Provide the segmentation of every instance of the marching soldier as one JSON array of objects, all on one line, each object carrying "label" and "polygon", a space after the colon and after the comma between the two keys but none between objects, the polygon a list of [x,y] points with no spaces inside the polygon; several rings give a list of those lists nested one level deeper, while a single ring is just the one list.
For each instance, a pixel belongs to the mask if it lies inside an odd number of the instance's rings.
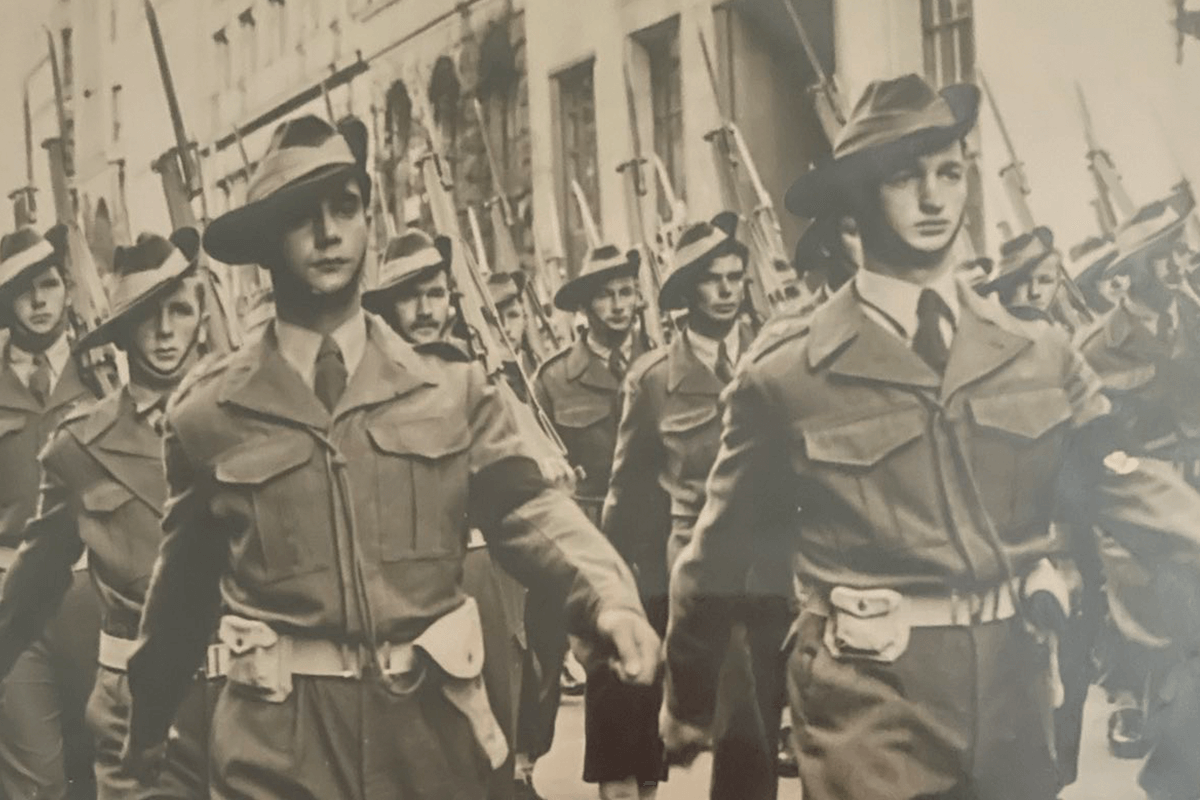
[{"label": "marching soldier", "polygon": [[[447,358],[466,362],[471,360],[467,344],[452,334],[454,319],[450,276],[451,242],[445,237],[429,238],[424,232],[412,228],[393,239],[385,252],[378,287],[363,293],[362,307],[377,314],[418,351],[438,353]],[[491,703],[508,741],[515,737],[521,689],[528,651],[524,626],[524,588],[492,562],[482,536],[473,528],[464,559],[463,587],[479,604],[484,640],[484,677]],[[490,800],[512,797],[516,789],[512,754],[502,768],[495,772],[489,794]]]},{"label": "marching soldier", "polygon": [[72,567],[86,549],[88,568],[101,597],[102,615],[97,679],[89,703],[88,721],[96,742],[96,779],[99,798],[207,798],[206,710],[202,687],[198,682],[178,720],[164,772],[148,787],[122,769],[120,759],[129,701],[125,676],[128,658],[135,644],[142,602],[162,536],[160,517],[166,490],[158,428],[168,395],[195,362],[204,332],[203,288],[192,276],[201,238],[195,229],[180,229],[169,240],[145,233],[132,248],[117,248],[113,265],[118,278],[110,317],[75,346],[80,352],[114,341],[129,355],[130,383],[117,393],[68,414],[43,452],[40,512],[26,527],[25,542],[7,576],[0,601],[0,675],[40,636],[72,582]]},{"label": "marching soldier", "polygon": [[[524,300],[526,275],[522,272],[509,273],[494,273],[488,277],[487,286],[506,338],[516,351],[513,367],[518,368],[527,376],[533,377],[539,364],[529,336],[529,317]],[[520,395],[524,390],[524,381],[509,381],[520,385],[513,388]]]},{"label": "marching soldier", "polygon": [[[547,359],[538,370],[533,387],[536,400],[551,420],[567,449],[568,460],[582,475],[575,488],[575,499],[590,519],[598,524],[610,476],[620,410],[619,390],[629,364],[645,351],[633,334],[640,297],[637,279],[639,261],[636,251],[623,252],[608,244],[590,251],[578,276],[562,285],[554,297],[555,307],[567,313],[583,312],[588,328],[574,343]],[[527,598],[526,629],[531,650],[541,667],[540,686],[528,686],[522,704],[523,712],[518,737],[519,773],[531,774],[536,761],[551,749],[561,694],[560,672],[568,647],[559,601],[534,593]]]},{"label": "marching soldier", "polygon": [[[669,566],[689,540],[704,499],[704,484],[718,449],[720,430],[720,393],[733,376],[734,366],[753,340],[753,331],[738,320],[745,300],[747,248],[735,238],[737,216],[724,212],[708,223],[697,223],[682,233],[675,247],[675,271],[663,282],[658,305],[667,311],[687,311],[686,322],[671,343],[637,359],[625,379],[624,402],[602,528],[634,569],[649,619],[661,630],[666,627]],[[779,649],[790,618],[783,591],[743,611],[754,648],[752,679],[764,702],[749,724],[737,724],[746,716],[744,708],[728,708],[730,723],[717,739],[712,798],[775,797],[776,785],[774,766],[783,690]],[[622,686],[602,675],[589,676],[586,699],[585,780],[599,781],[601,797],[651,796],[654,783],[666,774],[657,726],[662,685],[647,689]],[[745,706],[746,685],[734,699]]]},{"label": "marching soldier", "polygon": [[[0,538],[0,576],[13,564],[26,522],[36,512],[39,478],[37,455],[67,410],[92,396],[71,353],[67,334],[68,286],[60,249],[26,226],[0,239],[0,327],[8,328],[8,340],[0,354]],[[36,641],[17,656],[0,688],[0,797],[67,798],[70,784],[85,798],[92,780],[92,747],[84,723],[84,710],[95,674],[99,616],[94,592],[80,564],[71,577],[61,606]]]},{"label": "marching soldier", "polygon": [[783,320],[761,336],[728,390],[720,451],[709,478],[705,508],[672,576],[663,731],[668,750],[683,758],[705,744],[719,662],[728,630],[728,599],[741,593],[753,553],[786,546],[803,594],[790,650],[788,679],[805,798],[827,799],[956,797],[1053,799],[1059,790],[1050,723],[1054,688],[1046,631],[1034,627],[1033,607],[1066,604],[1063,583],[1047,559],[1061,550],[1049,527],[1058,500],[1069,516],[1093,518],[1144,557],[1198,561],[1200,497],[1160,465],[1115,452],[1099,381],[1060,331],[1005,315],[954,280],[953,248],[967,200],[965,138],[976,122],[979,92],[962,84],[935,92],[920,76],[870,83],[835,145],[833,158],[801,177],[788,192],[788,208],[803,217],[830,206],[845,208],[858,222],[865,260],[855,279],[808,319]]},{"label": "marching soldier", "polygon": [[227,676],[212,718],[210,781],[216,798],[484,798],[491,770],[504,762],[508,749],[487,701],[482,679],[483,644],[476,604],[459,585],[469,527],[482,529],[498,559],[529,582],[566,599],[571,628],[598,648],[628,680],[648,684],[655,672],[657,638],[644,618],[628,568],[567,497],[545,482],[479,365],[419,353],[360,305],[359,286],[368,240],[369,177],[342,135],[318,117],[306,116],[280,124],[251,181],[246,205],[215,219],[205,231],[205,248],[218,261],[266,265],[274,287],[277,316],[257,342],[194,371],[167,409],[165,452],[168,488],[165,535],[143,613],[140,643],[128,666],[132,703],[126,759],[143,769],[150,763],[214,627],[222,644],[209,653],[213,672]]},{"label": "marching soldier", "polygon": [[[1182,286],[1188,254],[1180,245],[1185,221],[1171,205],[1156,202],[1144,208],[1117,231],[1117,254],[1103,267],[1106,277],[1123,276],[1129,288],[1113,309],[1079,339],[1082,352],[1097,373],[1133,454],[1172,462],[1194,487],[1200,485],[1200,404],[1194,395],[1200,383],[1200,308]],[[1194,709],[1200,696],[1200,682],[1186,657],[1200,642],[1200,629],[1194,621],[1200,612],[1200,587],[1192,574],[1174,564],[1142,564],[1122,545],[1106,539],[1102,548],[1111,616],[1122,639],[1115,644],[1108,686],[1122,693],[1127,704],[1110,718],[1109,737],[1115,754],[1137,758],[1151,750],[1139,781],[1152,799],[1200,797],[1200,778],[1190,746],[1200,732],[1200,713]]]}]

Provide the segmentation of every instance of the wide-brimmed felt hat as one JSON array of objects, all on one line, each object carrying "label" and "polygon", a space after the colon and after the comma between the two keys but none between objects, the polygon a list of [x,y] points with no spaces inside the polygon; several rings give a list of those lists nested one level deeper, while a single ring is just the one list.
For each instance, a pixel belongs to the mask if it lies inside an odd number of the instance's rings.
[{"label": "wide-brimmed felt hat", "polygon": [[1038,226],[1034,230],[1025,232],[1001,245],[1000,260],[991,279],[978,288],[985,293],[1002,290],[1022,280],[1039,264],[1055,252],[1053,231],[1044,226]]},{"label": "wide-brimmed felt hat", "polygon": [[31,226],[24,226],[0,238],[0,297],[6,297],[17,287],[21,285],[23,279],[48,265],[61,265],[61,247],[55,245],[55,241],[66,241],[59,237],[51,236],[53,229],[44,236]]},{"label": "wide-brimmed felt hat", "polygon": [[492,303],[497,309],[507,303],[520,298],[525,284],[525,277],[523,273],[515,272],[496,272],[487,277],[487,287]]},{"label": "wide-brimmed felt hat", "polygon": [[868,180],[883,178],[900,164],[914,157],[936,151],[966,136],[977,122],[980,94],[978,88],[969,84],[950,85],[938,92],[923,78],[914,73],[893,79],[876,81],[867,86],[834,144],[832,155],[796,180],[785,194],[785,206],[796,216],[811,218],[829,214],[835,210],[845,210],[847,189]]},{"label": "wide-brimmed felt hat", "polygon": [[580,310],[603,284],[615,278],[636,276],[640,263],[640,253],[636,250],[622,251],[614,245],[602,245],[591,250],[586,257],[579,275],[564,283],[556,293],[554,299],[554,305],[561,310],[569,312]]},{"label": "wide-brimmed felt hat", "polygon": [[380,265],[378,283],[375,287],[363,292],[361,301],[364,308],[375,313],[381,313],[396,290],[415,281],[431,276],[440,269],[448,269],[451,260],[452,248],[450,239],[444,236],[433,238],[420,229],[410,228],[391,238],[385,249],[383,261]]},{"label": "wide-brimmed felt hat", "polygon": [[1175,206],[1165,201],[1156,201],[1143,207],[1132,217],[1117,228],[1115,238],[1118,255],[1104,271],[1104,276],[1110,276],[1132,267],[1138,258],[1152,253],[1172,243],[1182,232],[1186,223],[1186,217],[1180,214]]},{"label": "wide-brimmed felt hat", "polygon": [[105,320],[76,342],[74,350],[87,351],[112,342],[119,328],[119,323],[141,309],[144,305],[176,287],[179,281],[192,273],[200,251],[201,238],[198,229],[184,226],[166,237],[152,233],[141,233],[133,246],[119,246],[114,250],[113,267],[114,282],[110,291],[110,310]]},{"label": "wide-brimmed felt hat", "polygon": [[1080,290],[1089,306],[1102,311],[1111,305],[1100,293],[1099,286],[1108,266],[1120,255],[1116,245],[1111,238],[1100,236],[1092,236],[1069,250],[1070,272],[1076,285]]},{"label": "wide-brimmed felt hat", "polygon": [[748,249],[736,237],[738,218],[736,212],[724,211],[714,216],[711,221],[694,223],[683,231],[675,245],[673,261],[675,266],[663,282],[659,292],[658,302],[661,309],[670,310],[684,308],[688,305],[690,289],[703,275],[713,259],[723,255],[734,254],[744,261],[748,256]]},{"label": "wide-brimmed felt hat", "polygon": [[222,215],[211,222],[204,233],[203,247],[215,259],[230,264],[261,263],[265,244],[271,241],[281,222],[288,220],[329,187],[353,176],[364,191],[363,203],[369,203],[370,181],[366,168],[366,128],[360,120],[348,118],[335,127],[316,115],[306,115],[281,123],[276,129],[265,153],[249,181],[245,204]]}]

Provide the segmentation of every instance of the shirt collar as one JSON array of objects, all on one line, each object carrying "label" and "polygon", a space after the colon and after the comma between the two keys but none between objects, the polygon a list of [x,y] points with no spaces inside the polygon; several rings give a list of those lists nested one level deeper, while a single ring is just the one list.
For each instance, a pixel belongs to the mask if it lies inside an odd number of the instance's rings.
[{"label": "shirt collar", "polygon": [[[587,346],[590,351],[603,361],[607,363],[612,353],[612,348],[606,347],[601,344],[592,336],[586,334],[585,341]],[[633,335],[628,335],[621,344],[620,350],[625,359],[625,363],[629,363],[632,355],[633,345]]]},{"label": "shirt collar", "polygon": [[686,337],[694,355],[707,367],[715,372],[721,343],[725,344],[726,352],[731,363],[736,365],[741,355],[741,337],[739,327],[735,324],[722,341],[704,335],[690,328],[686,329]]},{"label": "shirt collar", "polygon": [[945,303],[949,310],[952,323],[957,326],[960,310],[957,285],[952,272],[948,271],[929,283],[919,284],[860,268],[855,275],[855,287],[862,301],[874,307],[891,321],[905,338],[911,339],[915,334],[917,326],[917,308],[920,296],[925,289],[933,289]]},{"label": "shirt collar", "polygon": [[156,407],[161,408],[167,394],[141,385],[131,381],[128,385],[129,395],[133,402],[135,413],[138,417],[143,417]]},{"label": "shirt collar", "polygon": [[[316,359],[323,338],[320,333],[276,318],[275,332],[281,354],[287,363],[299,374],[306,384],[311,387],[315,381]],[[367,335],[365,313],[360,309],[330,334],[341,351],[348,375],[353,375],[361,360],[365,351]]]},{"label": "shirt collar", "polygon": [[[52,381],[56,382],[63,372],[71,354],[68,338],[64,331],[44,352],[51,372]],[[8,363],[19,372],[24,372],[32,371],[36,355],[25,351],[10,340],[8,347]]]}]

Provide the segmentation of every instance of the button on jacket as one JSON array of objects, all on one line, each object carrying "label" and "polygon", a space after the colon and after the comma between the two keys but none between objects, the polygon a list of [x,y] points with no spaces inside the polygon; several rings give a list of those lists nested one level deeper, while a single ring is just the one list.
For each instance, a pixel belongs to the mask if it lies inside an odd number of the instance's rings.
[{"label": "button on jacket", "polygon": [[[534,382],[534,392],[539,403],[550,417],[567,449],[570,464],[583,469],[584,477],[576,489],[576,497],[588,513],[598,520],[600,508],[606,494],[612,467],[620,409],[619,405],[620,379],[612,373],[607,363],[589,347],[583,337],[547,360],[540,369]],[[635,339],[632,350],[632,360],[636,360],[644,351]]]},{"label": "button on jacket", "polygon": [[70,584],[72,567],[86,547],[89,554],[88,566],[103,604],[104,629],[123,638],[135,638],[142,604],[162,536],[160,517],[166,489],[161,462],[162,442],[149,423],[139,415],[128,388],[68,416],[52,436],[41,457],[43,475],[39,516],[28,524],[23,545],[5,583],[0,608],[0,664],[6,664],[37,637]]},{"label": "button on jacket", "polygon": [[268,623],[280,632],[355,643],[409,641],[467,599],[461,587],[462,564],[471,525],[482,529],[498,561],[523,580],[567,596],[574,630],[586,635],[602,607],[623,607],[642,613],[629,570],[568,497],[546,485],[516,430],[511,416],[477,363],[453,362],[418,353],[376,318],[368,317],[368,345],[332,416],[281,356],[272,326],[257,343],[196,369],[168,408],[165,450],[168,487],[164,541],[142,622],[143,643],[129,665],[134,698],[132,738],[164,735],[168,718],[159,709],[200,662],[218,610]]},{"label": "button on jacket", "polygon": [[[724,385],[694,352],[691,334],[681,334],[668,345],[645,355],[632,365],[625,382],[623,411],[618,432],[611,479],[604,510],[602,529],[630,564],[638,565],[638,582],[644,598],[666,594],[671,555],[676,553],[691,539],[691,531],[704,501],[705,482],[720,445],[720,395]],[[740,352],[746,352],[754,334],[744,325],[735,332],[740,338]]]},{"label": "button on jacket", "polygon": [[1071,516],[1095,519],[1140,555],[1164,558],[1195,554],[1200,501],[1164,464],[1113,459],[1103,466],[1108,450],[1104,428],[1109,407],[1096,376],[1062,334],[1041,323],[1022,323],[965,289],[960,289],[960,317],[944,376],[939,376],[906,345],[866,316],[853,284],[848,284],[808,320],[783,320],[764,333],[727,393],[720,452],[708,481],[708,496],[692,541],[674,569],[668,651],[670,706],[678,719],[706,723],[721,653],[723,617],[706,612],[711,600],[738,594],[753,552],[765,546],[792,550],[797,578],[815,592],[839,585],[941,593],[993,586],[1013,572],[1021,575],[1043,557],[1063,549],[1049,525],[1058,501]]}]

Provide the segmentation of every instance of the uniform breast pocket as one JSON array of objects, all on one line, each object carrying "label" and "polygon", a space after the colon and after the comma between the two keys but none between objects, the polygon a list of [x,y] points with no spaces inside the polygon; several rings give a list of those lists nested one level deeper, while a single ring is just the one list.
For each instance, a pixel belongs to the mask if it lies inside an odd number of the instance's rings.
[{"label": "uniform breast pocket", "polygon": [[[819,515],[824,504],[833,517],[850,515],[852,527],[872,538],[878,536],[891,545],[909,548],[943,545],[947,541],[937,526],[909,518],[913,510],[928,505],[934,482],[927,475],[933,463],[923,456],[928,450],[917,443],[927,433],[927,414],[922,406],[914,404],[875,411],[855,418],[821,418],[799,421],[794,425],[791,447],[793,465],[800,475],[812,477],[825,491],[825,497],[813,499]],[[852,533],[839,524],[814,525],[808,535],[838,538]],[[847,542],[830,541],[825,544],[838,548]]]},{"label": "uniform breast pocket", "polygon": [[467,532],[466,502],[469,465],[467,455],[470,437],[467,420],[442,418],[414,419],[385,415],[368,423],[368,433],[376,451],[377,506],[380,555],[385,562],[456,555],[463,551]]},{"label": "uniform breast pocket", "polygon": [[661,435],[674,471],[681,481],[705,480],[715,458],[719,444],[720,432],[719,408],[715,402],[689,408],[668,409],[660,424]]},{"label": "uniform breast pocket", "polygon": [[305,434],[288,432],[252,441],[221,457],[215,465],[214,477],[222,487],[214,501],[213,515],[227,519],[240,535],[234,538],[235,562],[271,582],[327,569],[332,562],[332,505],[327,470],[312,438]]},{"label": "uniform breast pocket", "polygon": [[608,419],[612,414],[612,408],[598,398],[591,402],[555,408],[554,418],[555,424],[567,435],[580,435],[585,431]]},{"label": "uniform breast pocket", "polygon": [[[30,458],[31,453],[22,452],[21,439],[21,432],[26,428],[27,420],[25,416],[12,416],[0,416],[0,464],[7,465],[15,464],[16,460]],[[27,488],[18,481],[10,479],[0,481],[0,505],[16,501],[18,493]],[[10,465],[7,469],[14,469]]]},{"label": "uniform breast pocket", "polygon": [[986,505],[1002,534],[1049,515],[1056,479],[1061,465],[1067,424],[1071,418],[1071,407],[1064,391],[1057,387],[1037,387],[1029,389],[1011,390],[1002,394],[970,398],[968,402],[974,427],[970,445],[975,476]]}]

